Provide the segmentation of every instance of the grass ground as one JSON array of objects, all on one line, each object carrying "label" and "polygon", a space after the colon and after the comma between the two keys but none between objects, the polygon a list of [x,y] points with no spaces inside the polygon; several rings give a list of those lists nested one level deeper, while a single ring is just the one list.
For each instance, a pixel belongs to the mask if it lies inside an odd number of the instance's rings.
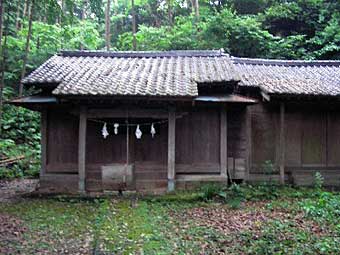
[{"label": "grass ground", "polygon": [[287,187],[257,186],[234,186],[230,188],[210,186],[195,192],[184,192],[158,197],[149,197],[137,198],[133,197],[90,199],[58,197],[43,199],[24,199],[12,202],[0,203],[0,254],[7,254],[340,254],[340,194],[320,190],[297,189]]}]

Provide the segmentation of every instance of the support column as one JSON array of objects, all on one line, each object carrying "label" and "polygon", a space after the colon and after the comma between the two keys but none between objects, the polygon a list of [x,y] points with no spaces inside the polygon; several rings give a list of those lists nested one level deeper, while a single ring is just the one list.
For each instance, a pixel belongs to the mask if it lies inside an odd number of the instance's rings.
[{"label": "support column", "polygon": [[168,124],[168,191],[173,191],[175,188],[175,135],[176,119],[176,115],[174,107],[169,109]]},{"label": "support column", "polygon": [[40,124],[41,134],[41,160],[40,177],[44,175],[45,175],[46,171],[47,159],[47,110],[45,110],[41,112],[41,120]]},{"label": "support column", "polygon": [[[228,154],[227,143],[227,110],[225,105],[224,104],[221,108],[220,117],[220,169],[220,173],[223,177],[227,177],[227,172],[228,174],[227,167],[227,158]],[[228,177],[231,178],[231,176]]]},{"label": "support column", "polygon": [[280,171],[280,184],[282,184],[282,186],[285,182],[285,142],[285,107],[284,103],[281,103],[280,106],[280,145],[279,143],[280,149],[279,148],[280,154],[280,163],[279,167]]},{"label": "support column", "polygon": [[78,188],[80,193],[85,193],[85,183],[86,155],[86,139],[87,119],[87,111],[86,107],[81,107],[80,111],[79,120],[79,130],[78,151],[78,172],[79,184]]},{"label": "support column", "polygon": [[247,140],[246,147],[247,154],[246,163],[246,169],[245,180],[248,181],[249,181],[250,177],[250,172],[252,165],[252,161],[251,163],[252,157],[252,130],[251,117],[252,119],[251,112],[251,106],[247,106],[246,113],[246,142]]}]

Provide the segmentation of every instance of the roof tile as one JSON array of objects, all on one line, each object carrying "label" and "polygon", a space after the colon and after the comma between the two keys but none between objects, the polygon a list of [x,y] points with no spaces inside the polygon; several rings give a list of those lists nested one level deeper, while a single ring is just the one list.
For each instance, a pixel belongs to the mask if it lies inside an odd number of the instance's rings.
[{"label": "roof tile", "polygon": [[160,52],[128,52],[124,54],[121,52],[63,52],[59,55],[55,55],[25,78],[22,82],[26,84],[49,83],[49,82],[60,83],[52,94],[61,95],[134,95],[157,96],[198,96],[197,83],[204,83],[226,81],[237,81],[238,79],[233,70],[233,66],[228,55],[223,54],[219,51],[182,51]]}]

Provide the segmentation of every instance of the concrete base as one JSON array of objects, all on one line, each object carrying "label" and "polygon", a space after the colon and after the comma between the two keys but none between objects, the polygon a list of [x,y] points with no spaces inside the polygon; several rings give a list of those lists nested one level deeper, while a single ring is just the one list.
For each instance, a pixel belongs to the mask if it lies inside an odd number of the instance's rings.
[{"label": "concrete base", "polygon": [[175,180],[171,179],[168,179],[168,192],[171,192],[175,190]]}]

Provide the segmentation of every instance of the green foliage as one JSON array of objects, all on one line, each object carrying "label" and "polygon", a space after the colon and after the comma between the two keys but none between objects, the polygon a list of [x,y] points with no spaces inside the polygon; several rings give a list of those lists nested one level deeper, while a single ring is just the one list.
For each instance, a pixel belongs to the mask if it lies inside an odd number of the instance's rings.
[{"label": "green foliage", "polygon": [[[4,167],[0,168],[0,178],[13,178],[25,176],[37,176],[40,168],[40,117],[38,113],[22,108],[15,107],[11,105],[5,104],[4,109],[2,123],[2,140],[0,142],[0,158],[15,158],[21,156],[25,158],[13,164],[6,168]],[[11,96],[13,92],[10,88],[5,88],[5,99]]]},{"label": "green foliage", "polygon": [[324,178],[321,174],[320,172],[316,172],[314,178],[314,186],[317,191],[321,191],[323,187],[324,182]]},{"label": "green foliage", "polygon": [[218,197],[223,190],[225,188],[221,185],[220,185],[213,183],[203,185],[200,189],[201,193],[201,196],[200,196],[203,201],[209,201],[216,197],[217,195]]},{"label": "green foliage", "polygon": [[314,218],[322,222],[335,223],[340,233],[340,221],[339,223],[340,215],[340,196],[329,192],[320,192],[317,197],[312,198],[304,200],[301,204],[302,207],[307,216],[307,217]]},{"label": "green foliage", "polygon": [[[279,186],[273,185],[264,184],[255,186],[244,184],[238,184],[234,183],[228,187],[227,185],[209,184],[203,185],[200,189],[200,194],[199,198],[204,201],[209,201],[214,200],[222,202],[229,204],[233,208],[239,208],[242,202],[247,201],[257,201],[274,199],[280,197],[281,195],[280,191],[288,188],[280,188]],[[285,192],[281,194],[286,194]]]},{"label": "green foliage", "polygon": [[264,174],[269,175],[273,174],[277,172],[277,170],[274,164],[271,160],[266,160],[262,165],[262,167]]}]

